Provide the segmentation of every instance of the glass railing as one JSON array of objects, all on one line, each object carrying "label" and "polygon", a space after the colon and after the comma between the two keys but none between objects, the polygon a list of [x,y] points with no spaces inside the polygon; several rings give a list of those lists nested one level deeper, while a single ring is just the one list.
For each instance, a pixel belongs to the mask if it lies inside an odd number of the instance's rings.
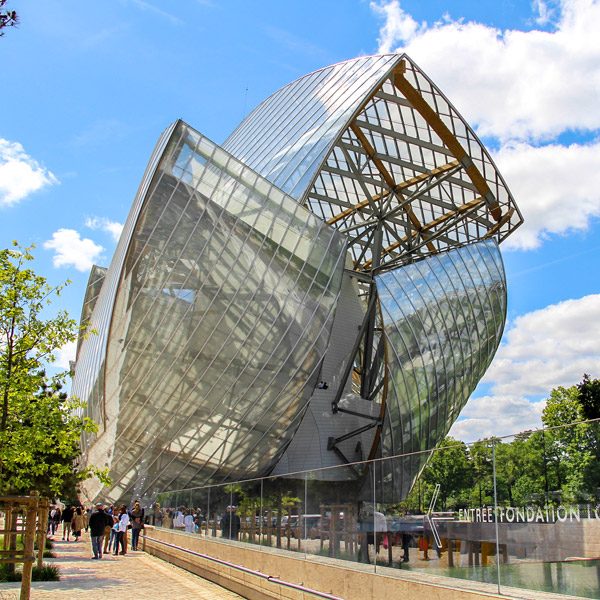
[{"label": "glass railing", "polygon": [[[358,569],[400,576],[403,570],[482,583],[485,590],[510,594],[513,587],[591,598],[600,598],[600,421],[588,421],[570,425],[525,432],[504,438],[491,438],[468,444],[448,438],[437,450],[360,462],[331,468],[158,493],[147,511],[151,524],[218,539],[226,543],[253,544],[258,551],[293,552],[310,561],[319,557],[353,564]],[[408,487],[403,477],[415,462],[420,463],[424,454],[430,458],[406,498],[399,494]]]}]

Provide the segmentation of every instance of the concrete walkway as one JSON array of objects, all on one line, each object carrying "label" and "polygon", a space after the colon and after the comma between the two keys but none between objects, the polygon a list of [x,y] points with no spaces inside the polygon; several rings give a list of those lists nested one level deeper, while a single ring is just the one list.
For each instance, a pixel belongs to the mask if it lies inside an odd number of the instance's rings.
[{"label": "concrete walkway", "polygon": [[[66,542],[56,539],[53,551],[58,557],[54,559],[45,559],[45,563],[57,565],[60,569],[62,579],[57,582],[32,582],[31,600],[70,600],[88,598],[109,598],[145,600],[182,600],[192,599],[215,600],[240,600],[240,596],[221,587],[140,551],[136,552],[129,551],[125,556],[103,556],[102,560],[91,560],[92,552],[88,533],[78,542]],[[0,600],[17,600],[19,596],[20,584],[16,583],[0,584]]]}]

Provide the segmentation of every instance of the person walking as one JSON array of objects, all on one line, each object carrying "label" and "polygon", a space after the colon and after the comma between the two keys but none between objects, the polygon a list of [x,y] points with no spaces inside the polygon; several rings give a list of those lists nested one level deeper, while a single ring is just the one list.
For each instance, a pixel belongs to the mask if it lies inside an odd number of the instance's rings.
[{"label": "person walking", "polygon": [[102,503],[96,503],[96,512],[93,512],[89,518],[89,525],[91,540],[93,555],[92,559],[101,559],[103,552],[102,543],[106,526],[111,526],[112,518],[104,511],[104,507]]},{"label": "person walking", "polygon": [[188,509],[185,516],[184,517],[184,524],[185,532],[189,533],[193,533],[195,525],[193,512],[192,509]]},{"label": "person walking", "polygon": [[71,531],[71,524],[74,514],[74,506],[68,506],[62,513],[61,518],[62,524],[63,522],[63,527],[62,540],[70,541],[69,538]]},{"label": "person walking", "polygon": [[108,551],[114,553],[118,552],[118,540],[119,522],[119,518],[118,514],[113,513],[112,517],[113,523],[111,529],[109,538]]},{"label": "person walking", "polygon": [[76,542],[77,542],[82,533],[84,526],[85,518],[81,506],[78,506],[75,510],[72,520],[71,527]]},{"label": "person walking", "polygon": [[84,525],[86,534],[88,532],[89,524],[89,520],[92,514],[93,514],[93,510],[91,506],[86,509],[85,508],[84,517]]},{"label": "person walking", "polygon": [[112,539],[114,536],[112,530],[114,523],[114,519],[112,515],[105,509],[104,511],[107,517],[104,531],[103,536],[103,554],[110,552],[111,545]]},{"label": "person walking", "polygon": [[61,521],[61,517],[62,513],[60,507],[56,506],[53,512],[52,517],[52,522],[51,526],[52,530],[52,535],[56,535],[55,534],[59,526]]},{"label": "person walking", "polygon": [[152,517],[153,521],[152,520],[152,525],[159,527],[161,527],[163,523],[163,513],[162,511],[159,503],[155,503]]},{"label": "person walking", "polygon": [[237,507],[232,505],[227,507],[227,511],[221,520],[221,534],[223,538],[235,540],[237,539],[241,524],[240,517],[236,513]]}]

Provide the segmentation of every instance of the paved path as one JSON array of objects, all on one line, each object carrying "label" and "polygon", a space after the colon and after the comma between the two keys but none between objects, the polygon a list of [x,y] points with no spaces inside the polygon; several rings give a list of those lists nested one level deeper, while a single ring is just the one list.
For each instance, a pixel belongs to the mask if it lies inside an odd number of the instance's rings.
[{"label": "paved path", "polygon": [[[81,542],[63,542],[59,538],[55,540],[54,554],[58,555],[56,559],[45,559],[45,562],[58,565],[61,572],[61,580],[57,582],[32,582],[31,600],[81,600],[87,598],[135,599],[154,600],[184,600],[192,599],[215,600],[241,600],[240,596],[221,587],[143,552],[129,552],[124,556],[104,556],[102,560],[91,560],[92,552],[88,534],[84,534]],[[16,600],[19,596],[19,583],[14,584],[0,584],[0,600]]]}]

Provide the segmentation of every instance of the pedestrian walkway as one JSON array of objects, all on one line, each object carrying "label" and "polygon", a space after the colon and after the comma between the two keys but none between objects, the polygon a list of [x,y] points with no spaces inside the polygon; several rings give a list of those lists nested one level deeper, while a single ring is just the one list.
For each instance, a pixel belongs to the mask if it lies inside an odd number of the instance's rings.
[{"label": "pedestrian walkway", "polygon": [[[57,582],[32,582],[31,600],[71,600],[87,598],[105,598],[161,600],[184,600],[192,599],[215,600],[240,600],[240,596],[206,580],[140,551],[136,552],[129,551],[125,556],[106,555],[100,560],[93,560],[89,534],[84,534],[80,542],[66,542],[57,537],[53,551],[58,557],[54,559],[45,559],[45,562],[59,566],[61,574],[61,580]],[[13,600],[19,597],[19,583],[0,584],[0,600]]]}]

